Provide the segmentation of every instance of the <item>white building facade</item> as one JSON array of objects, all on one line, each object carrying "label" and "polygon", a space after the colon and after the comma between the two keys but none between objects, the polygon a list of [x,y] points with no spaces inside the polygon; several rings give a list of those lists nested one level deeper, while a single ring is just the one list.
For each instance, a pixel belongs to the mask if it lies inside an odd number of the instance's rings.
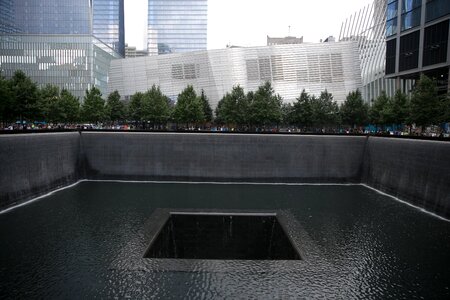
[{"label": "white building facade", "polygon": [[117,90],[125,100],[137,92],[144,92],[151,88],[153,84],[160,86],[162,92],[176,102],[177,95],[188,85],[192,85],[198,93],[203,89],[209,99],[211,106],[215,108],[224,95],[236,85],[243,87],[246,92],[256,90],[263,82],[270,81],[276,93],[280,94],[286,102],[293,102],[299,96],[303,89],[310,94],[318,95],[325,90],[333,94],[335,100],[339,103],[343,102],[349,92],[362,88],[359,50],[357,42],[353,41],[348,42],[269,46],[245,48],[229,48],[218,50],[201,51],[134,58],[112,61],[109,74],[109,84],[108,93]]}]

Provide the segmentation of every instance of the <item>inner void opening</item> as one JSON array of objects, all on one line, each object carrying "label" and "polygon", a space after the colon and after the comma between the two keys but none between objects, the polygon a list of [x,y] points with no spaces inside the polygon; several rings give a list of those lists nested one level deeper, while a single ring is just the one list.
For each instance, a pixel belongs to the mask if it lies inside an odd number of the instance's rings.
[{"label": "inner void opening", "polygon": [[300,255],[289,239],[275,214],[254,215],[193,213],[170,213],[166,221],[152,240],[144,256],[146,258],[200,259],[241,260],[301,260]]}]

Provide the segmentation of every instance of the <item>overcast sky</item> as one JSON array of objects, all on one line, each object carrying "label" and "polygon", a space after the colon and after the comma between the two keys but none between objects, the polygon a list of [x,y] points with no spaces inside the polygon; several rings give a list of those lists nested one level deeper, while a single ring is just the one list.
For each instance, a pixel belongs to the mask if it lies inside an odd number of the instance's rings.
[{"label": "overcast sky", "polygon": [[[266,36],[277,37],[283,37],[289,35],[304,37],[304,42],[317,42],[332,35],[338,38],[342,22],[353,13],[372,2],[371,0],[241,0],[208,0],[208,49],[222,49],[228,44],[240,46],[261,46],[266,45]],[[145,41],[147,10],[147,0],[125,0],[125,12],[126,42],[140,49],[145,49]]]}]

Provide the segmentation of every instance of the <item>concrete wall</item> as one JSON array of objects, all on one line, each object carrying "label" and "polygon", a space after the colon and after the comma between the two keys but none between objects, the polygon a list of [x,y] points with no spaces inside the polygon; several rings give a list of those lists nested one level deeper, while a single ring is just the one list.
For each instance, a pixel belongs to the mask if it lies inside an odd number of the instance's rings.
[{"label": "concrete wall", "polygon": [[7,135],[0,136],[0,207],[3,208],[69,184],[81,178],[95,179],[151,180],[234,181],[280,182],[310,182],[327,183],[362,182],[432,212],[450,218],[450,142],[444,142],[382,138],[376,137],[329,136],[263,135],[150,133],[116,132],[84,132],[78,133]]},{"label": "concrete wall", "polygon": [[65,186],[78,180],[77,164],[78,162],[80,134],[76,133],[21,134],[19,135],[0,135],[0,208],[4,208],[16,204],[20,202],[46,193],[57,188]]},{"label": "concrete wall", "polygon": [[450,219],[450,142],[414,140],[370,137],[366,149],[364,167],[364,173],[362,181],[370,186],[430,211]]},{"label": "concrete wall", "polygon": [[125,179],[148,180],[154,179],[181,180],[253,181],[272,182],[360,182],[362,160],[366,137],[324,136],[251,135],[222,134],[132,133],[114,133],[82,132],[82,141],[87,170],[86,177],[92,179]]}]

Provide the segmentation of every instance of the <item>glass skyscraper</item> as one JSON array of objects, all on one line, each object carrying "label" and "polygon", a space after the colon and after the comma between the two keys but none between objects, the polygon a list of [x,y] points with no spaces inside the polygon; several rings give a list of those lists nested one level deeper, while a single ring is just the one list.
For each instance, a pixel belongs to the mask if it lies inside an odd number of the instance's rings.
[{"label": "glass skyscraper", "polygon": [[93,0],[93,35],[112,48],[124,57],[125,55],[125,42],[124,19],[124,0]]},{"label": "glass skyscraper", "polygon": [[105,94],[107,88],[109,63],[112,59],[122,57],[124,52],[123,0],[42,0],[38,1],[24,0],[2,0],[0,8],[0,69],[3,76],[10,77],[18,70],[22,70],[41,86],[50,83],[68,90],[82,99],[86,90],[95,85]]},{"label": "glass skyscraper", "polygon": [[207,49],[207,0],[148,0],[148,41],[147,50],[150,55],[203,50]]}]

